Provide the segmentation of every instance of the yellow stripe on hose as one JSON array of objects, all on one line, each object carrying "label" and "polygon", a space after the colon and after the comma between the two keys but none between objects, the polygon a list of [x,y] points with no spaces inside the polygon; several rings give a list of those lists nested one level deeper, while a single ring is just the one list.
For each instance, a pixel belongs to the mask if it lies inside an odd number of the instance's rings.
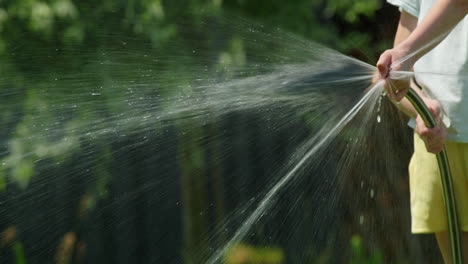
[{"label": "yellow stripe on hose", "polygon": [[[454,264],[463,264],[463,259],[461,245],[459,225],[453,186],[450,168],[445,148],[441,152],[436,154],[440,172],[447,215],[448,228],[452,252],[452,260]],[[406,97],[415,108],[424,121],[427,127],[436,127],[436,121],[432,114],[423,101],[413,89],[409,89]]]}]

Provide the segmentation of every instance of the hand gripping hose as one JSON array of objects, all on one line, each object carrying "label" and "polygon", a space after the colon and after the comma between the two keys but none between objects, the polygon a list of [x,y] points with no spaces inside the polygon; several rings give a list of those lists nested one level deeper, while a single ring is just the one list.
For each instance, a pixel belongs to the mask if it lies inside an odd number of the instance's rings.
[{"label": "hand gripping hose", "polygon": [[[445,148],[436,155],[440,172],[447,217],[449,237],[450,237],[452,260],[452,264],[462,264],[463,262],[462,250],[460,236],[460,229],[458,221],[454,191],[449,163]],[[434,128],[437,124],[431,112],[416,92],[416,91],[410,88],[405,97],[410,101],[424,121],[427,127]]]}]

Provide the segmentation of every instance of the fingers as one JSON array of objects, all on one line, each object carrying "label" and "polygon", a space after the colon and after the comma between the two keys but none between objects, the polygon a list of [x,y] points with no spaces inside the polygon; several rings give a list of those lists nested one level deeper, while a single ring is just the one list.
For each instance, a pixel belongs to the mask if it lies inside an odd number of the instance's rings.
[{"label": "fingers", "polygon": [[429,133],[429,129],[424,122],[420,115],[418,115],[416,119],[416,128],[415,128],[418,135],[420,135],[422,137],[427,137],[425,136]]},{"label": "fingers", "polygon": [[424,143],[425,141],[426,148],[428,152],[436,154],[443,150],[445,141],[445,135],[440,127],[439,127],[432,129],[435,131],[431,131],[427,133],[425,137],[423,137]]},{"label": "fingers", "polygon": [[406,93],[406,92],[401,91],[403,90],[398,90],[395,95],[395,99],[398,103],[400,101],[405,97]]},{"label": "fingers", "polygon": [[396,81],[392,80],[388,80],[388,86],[387,93],[391,99],[395,101],[399,101],[402,99],[398,100],[398,99],[401,94],[396,84]]},{"label": "fingers", "polygon": [[[385,79],[384,89],[386,90],[387,94],[391,100],[397,101],[401,101],[404,97],[409,88],[409,79],[397,79],[399,80],[394,79],[390,80],[389,77],[391,69],[392,70],[391,66],[393,62],[394,50],[387,50],[381,55],[377,63],[377,67],[379,75],[379,79]],[[400,66],[398,63],[393,70],[398,70]]]},{"label": "fingers", "polygon": [[381,79],[384,79],[388,77],[390,65],[391,63],[391,56],[388,52],[384,52],[380,57],[377,63],[377,66],[379,73]]},{"label": "fingers", "polygon": [[428,107],[436,121],[436,122],[439,126],[441,122],[440,111],[440,106],[436,105],[438,106],[428,106]]},{"label": "fingers", "polygon": [[422,118],[418,115],[416,119],[416,132],[423,140],[425,144],[426,148],[428,152],[436,154],[443,150],[445,142],[446,135],[445,133],[445,129],[439,125],[433,128],[428,128],[425,124]]},{"label": "fingers", "polygon": [[391,80],[387,79],[385,84],[384,87],[390,99],[398,102],[402,100],[408,91],[409,89],[409,82],[406,80]]}]

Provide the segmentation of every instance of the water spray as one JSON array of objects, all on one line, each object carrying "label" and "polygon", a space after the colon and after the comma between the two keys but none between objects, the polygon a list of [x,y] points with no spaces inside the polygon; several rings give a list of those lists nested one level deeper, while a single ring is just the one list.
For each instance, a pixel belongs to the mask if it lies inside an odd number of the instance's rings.
[{"label": "water spray", "polygon": [[[444,149],[436,155],[442,182],[444,201],[446,209],[449,236],[451,245],[452,263],[457,264],[463,264],[462,248],[460,236],[460,232],[457,212],[451,173],[445,147]],[[437,123],[431,112],[417,93],[411,87],[405,96],[415,108],[424,121],[427,127],[431,128],[435,127]]]}]

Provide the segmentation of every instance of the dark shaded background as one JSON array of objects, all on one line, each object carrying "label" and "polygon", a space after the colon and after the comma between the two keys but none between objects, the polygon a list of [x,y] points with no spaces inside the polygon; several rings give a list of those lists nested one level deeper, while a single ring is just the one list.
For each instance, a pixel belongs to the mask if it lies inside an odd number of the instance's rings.
[{"label": "dark shaded background", "polygon": [[[232,212],[248,202],[254,194],[262,192],[272,172],[278,170],[303,137],[314,131],[307,123],[304,117],[273,133],[267,127],[276,114],[237,112],[225,116],[214,125],[171,124],[151,132],[137,129],[119,133],[88,137],[64,128],[126,110],[118,101],[128,95],[124,85],[136,79],[144,84],[177,74],[183,82],[194,75],[182,66],[206,60],[213,61],[224,53],[231,61],[222,67],[234,67],[254,53],[239,42],[234,34],[224,34],[225,28],[236,27],[236,18],[246,18],[271,29],[280,28],[373,64],[381,51],[392,45],[399,10],[379,0],[344,1],[300,0],[291,1],[269,0],[128,0],[79,1],[65,0],[5,0],[0,3],[0,92],[0,128],[2,166],[0,170],[0,263],[198,263],[226,241],[240,221],[235,218],[225,225],[226,233],[217,228]],[[440,260],[431,236],[410,236],[406,165],[411,154],[410,133],[394,112],[389,109],[385,121],[405,134],[391,135],[400,152],[391,153],[402,166],[393,168],[394,178],[373,178],[358,171],[349,171],[350,177],[339,184],[332,181],[323,189],[323,177],[338,178],[333,154],[320,171],[310,171],[311,175],[325,175],[311,178],[304,185],[301,208],[291,213],[288,205],[297,198],[295,193],[283,193],[271,220],[255,227],[252,235],[233,253],[232,263],[435,263]],[[103,89],[111,89],[111,95],[102,103],[80,105],[80,111],[60,112],[54,111],[59,104],[73,105],[66,95],[77,93],[77,100],[93,86],[98,94]],[[381,144],[378,135],[369,137],[369,155],[379,156]],[[299,223],[293,219],[313,219],[322,213],[328,220],[319,228],[313,224]],[[168,59],[162,63],[149,59],[162,54],[178,54],[172,65]],[[357,193],[366,193],[373,188],[377,189],[375,199]],[[337,200],[331,215],[326,201],[331,199]],[[194,50],[209,50],[209,54],[191,55]],[[338,198],[330,189],[343,189]],[[154,67],[161,72],[144,75]],[[70,144],[62,140],[65,136],[72,139]],[[290,139],[290,131],[295,131],[296,138]],[[144,96],[160,96],[159,91]],[[287,235],[277,230],[292,230]],[[138,71],[143,77],[134,77]],[[45,125],[50,130],[40,130]],[[362,225],[361,216],[367,220]]]}]

